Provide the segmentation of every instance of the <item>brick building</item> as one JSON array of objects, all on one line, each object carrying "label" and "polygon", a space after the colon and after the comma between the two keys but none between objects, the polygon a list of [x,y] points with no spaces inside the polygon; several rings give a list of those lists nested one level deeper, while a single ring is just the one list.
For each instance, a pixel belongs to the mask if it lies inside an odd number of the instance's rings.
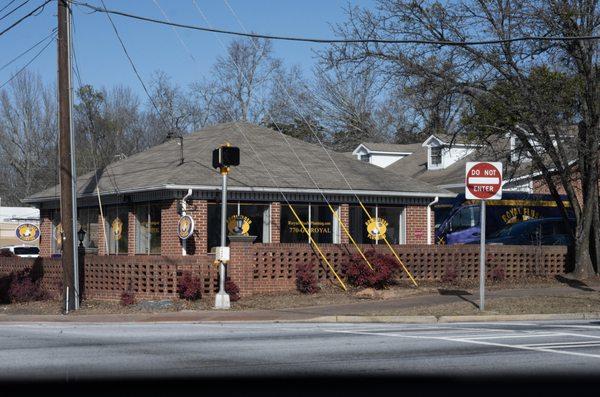
[{"label": "brick building", "polygon": [[[343,244],[350,241],[339,221],[344,224],[358,244],[381,244],[367,229],[368,218],[360,206],[361,201],[371,216],[386,223],[386,238],[393,244],[426,244],[433,233],[433,212],[428,210],[430,203],[437,197],[453,197],[454,193],[408,176],[388,171],[340,153],[325,151],[322,147],[279,134],[273,130],[246,123],[228,123],[209,127],[179,139],[174,139],[109,165],[103,170],[78,177],[78,223],[86,232],[84,243],[87,250],[102,255],[121,255],[204,256],[220,242],[220,211],[221,175],[211,166],[212,150],[227,142],[241,149],[241,164],[230,171],[228,185],[228,221],[241,214],[245,219],[246,234],[256,237],[254,243],[284,243],[307,244],[308,238],[293,215],[290,206],[296,211],[316,242],[326,244]],[[42,257],[60,253],[60,218],[57,186],[30,196],[25,201],[40,208],[41,228],[40,248]],[[191,194],[186,199],[186,213],[195,220],[195,232],[187,241],[179,240],[177,233],[177,223],[181,215],[183,199],[191,189]],[[235,223],[227,222],[230,232]],[[338,215],[332,214],[328,202]]]}]

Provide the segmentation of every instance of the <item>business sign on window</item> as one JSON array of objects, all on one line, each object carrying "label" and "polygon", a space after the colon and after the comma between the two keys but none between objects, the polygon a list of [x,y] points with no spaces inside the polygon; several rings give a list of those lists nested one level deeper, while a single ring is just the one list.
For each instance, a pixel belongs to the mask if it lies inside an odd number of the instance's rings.
[{"label": "business sign on window", "polygon": [[369,239],[376,240],[385,239],[388,223],[385,219],[379,218],[372,218],[365,222],[367,229],[368,234],[367,235]]}]

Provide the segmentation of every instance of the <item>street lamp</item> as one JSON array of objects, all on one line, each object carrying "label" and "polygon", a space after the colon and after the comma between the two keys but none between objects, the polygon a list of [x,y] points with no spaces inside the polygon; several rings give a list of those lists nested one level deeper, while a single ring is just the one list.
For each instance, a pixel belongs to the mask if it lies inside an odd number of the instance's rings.
[{"label": "street lamp", "polygon": [[226,272],[225,263],[229,261],[229,249],[226,245],[226,225],[227,221],[226,217],[227,201],[227,176],[230,167],[239,165],[240,161],[240,151],[238,147],[234,147],[227,143],[212,151],[212,164],[215,169],[219,169],[222,176],[222,192],[221,215],[221,244],[217,249],[216,260],[220,261],[219,268],[219,291],[215,297],[215,309],[230,309],[230,299],[225,290],[225,282]]},{"label": "street lamp", "polygon": [[84,231],[82,227],[80,227],[80,229],[77,233],[78,239],[80,244],[79,246],[80,248],[84,248],[83,246],[83,242],[86,234],[85,229]]}]

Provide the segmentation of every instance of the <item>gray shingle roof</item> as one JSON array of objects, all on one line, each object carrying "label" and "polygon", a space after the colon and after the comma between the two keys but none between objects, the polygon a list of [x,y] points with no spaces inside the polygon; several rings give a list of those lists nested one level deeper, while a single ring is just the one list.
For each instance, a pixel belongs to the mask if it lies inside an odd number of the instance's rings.
[{"label": "gray shingle roof", "polygon": [[[98,172],[98,184],[101,194],[122,193],[136,191],[165,189],[172,185],[216,187],[221,186],[221,177],[217,170],[212,168],[212,150],[226,142],[239,147],[241,152],[241,165],[233,168],[229,176],[228,185],[233,188],[263,188],[275,191],[281,188],[315,189],[315,185],[308,176],[282,136],[273,130],[247,123],[235,122],[208,127],[184,137],[184,163],[180,166],[180,152],[179,139],[172,140],[111,164],[102,172]],[[344,154],[331,151],[328,152],[355,191],[385,192],[389,194],[414,193],[414,197],[434,195],[453,195],[447,191],[396,172],[391,172],[357,160]],[[327,155],[320,146],[286,136],[287,140],[297,153],[319,187],[324,190],[349,190],[348,186]],[[96,177],[93,172],[78,177],[78,195],[90,195],[95,193]],[[28,197],[25,201],[34,202],[56,199],[57,188],[53,187]],[[261,161],[268,167],[275,181],[270,178]]]}]

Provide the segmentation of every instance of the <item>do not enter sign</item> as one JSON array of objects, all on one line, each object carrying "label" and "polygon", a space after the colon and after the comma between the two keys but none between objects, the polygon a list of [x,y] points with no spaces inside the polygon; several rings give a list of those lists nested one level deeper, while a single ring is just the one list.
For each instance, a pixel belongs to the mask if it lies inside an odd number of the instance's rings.
[{"label": "do not enter sign", "polygon": [[465,183],[466,187],[465,192],[466,199],[492,200],[501,199],[502,193],[502,162],[468,162],[466,165],[466,179]]}]

